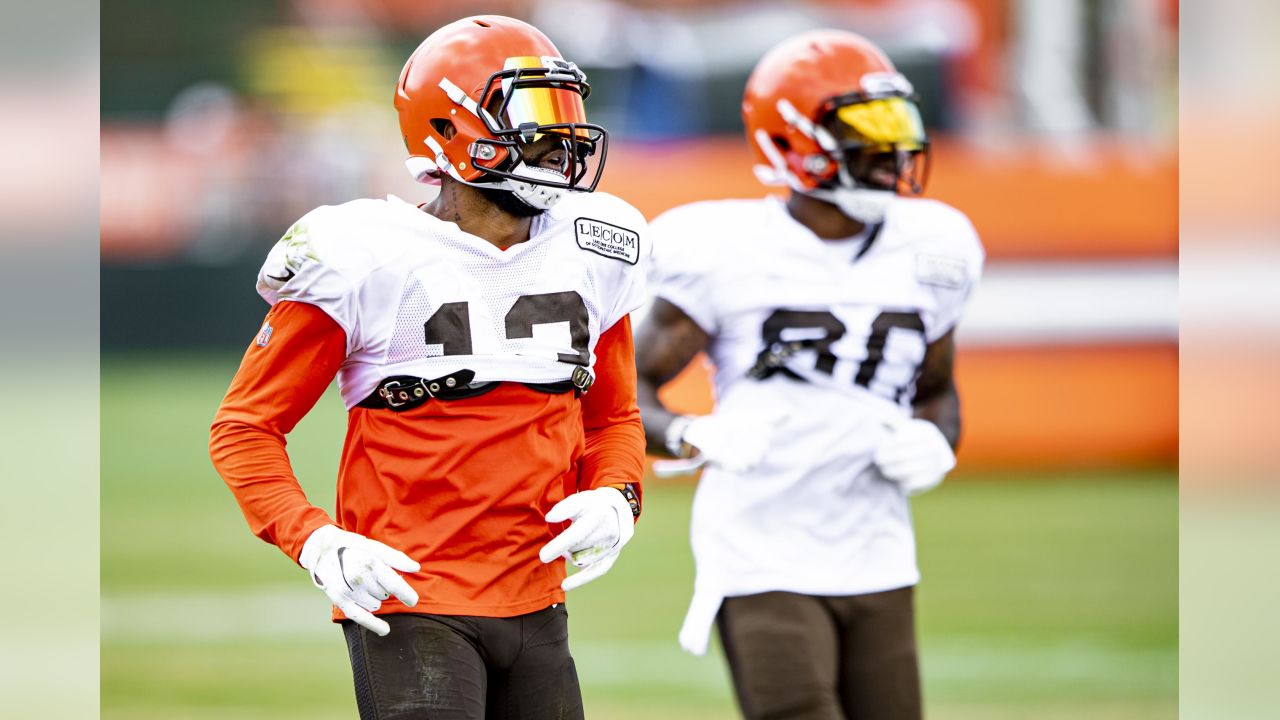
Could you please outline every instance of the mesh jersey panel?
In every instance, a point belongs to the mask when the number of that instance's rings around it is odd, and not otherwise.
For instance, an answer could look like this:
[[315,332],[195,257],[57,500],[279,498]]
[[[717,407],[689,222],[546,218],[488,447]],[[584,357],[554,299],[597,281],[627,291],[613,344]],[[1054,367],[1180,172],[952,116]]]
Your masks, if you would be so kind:
[[[511,256],[496,260],[488,252],[476,247],[459,233],[436,233],[423,241],[438,243],[447,253],[461,275],[470,278],[468,300],[435,298],[418,274],[411,274],[406,283],[397,312],[394,328],[385,362],[393,364],[443,355],[441,343],[424,343],[424,324],[447,302],[483,302],[483,307],[470,307],[471,333],[477,349],[485,345],[484,339],[495,340],[497,354],[514,355],[527,340],[507,338],[506,317],[520,297],[530,294],[527,289],[537,286],[538,279],[546,275],[553,245],[549,238],[537,238]],[[593,276],[588,273],[577,279],[577,286],[564,288],[576,291],[581,297],[590,317],[601,318],[608,309],[601,307]],[[491,321],[491,328],[476,327],[474,323]]]

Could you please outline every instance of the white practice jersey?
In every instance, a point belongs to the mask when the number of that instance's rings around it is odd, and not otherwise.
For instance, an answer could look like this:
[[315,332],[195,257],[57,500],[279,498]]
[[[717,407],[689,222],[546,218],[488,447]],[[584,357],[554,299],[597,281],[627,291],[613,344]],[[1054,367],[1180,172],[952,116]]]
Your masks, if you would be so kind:
[[346,330],[348,356],[337,377],[345,404],[349,409],[371,394],[381,380],[398,375],[434,378],[467,368],[476,372],[473,382],[510,381],[545,383],[569,380],[577,367],[593,368],[595,344],[602,333],[644,301],[649,251],[644,217],[626,202],[603,193],[568,193],[553,209],[534,219],[529,240],[504,250],[391,195],[385,200],[364,199],[315,209],[298,221],[271,251],[258,277],[258,292],[270,303],[296,301],[316,305]]
[[695,597],[681,642],[696,652],[704,650],[711,621],[723,597],[779,590],[818,595],[853,595],[910,586],[919,581],[908,501],[900,486],[881,477],[872,464],[873,449],[886,433],[883,417],[910,414],[915,384],[927,346],[954,328],[980,275],[984,253],[973,227],[961,212],[932,199],[898,198],[890,205],[883,223],[861,239],[825,242],[791,218],[780,198],[700,202],[672,210],[653,221],[654,263],[650,277],[651,293],[677,306],[711,336],[709,354],[716,367],[717,412],[772,415],[777,433],[765,461],[750,472],[737,474],[712,465],[704,471],[694,503],[691,535],[697,570]]

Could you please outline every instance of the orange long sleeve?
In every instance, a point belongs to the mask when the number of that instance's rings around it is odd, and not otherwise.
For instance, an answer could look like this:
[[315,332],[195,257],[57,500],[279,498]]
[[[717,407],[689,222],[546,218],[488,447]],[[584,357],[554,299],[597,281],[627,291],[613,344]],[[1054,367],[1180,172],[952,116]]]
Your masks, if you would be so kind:
[[579,486],[584,490],[615,484],[632,483],[639,499],[644,468],[645,437],[636,397],[636,372],[633,342],[629,318],[625,316],[602,334],[596,345],[596,381],[582,397],[585,450],[579,462]]
[[295,561],[311,531],[334,521],[322,510],[309,503],[294,474],[287,455],[285,437],[321,397],[347,355],[345,331],[318,307],[298,302],[280,302],[271,309],[259,337],[249,347],[212,424],[209,447],[213,465],[231,489],[254,535],[274,544]]

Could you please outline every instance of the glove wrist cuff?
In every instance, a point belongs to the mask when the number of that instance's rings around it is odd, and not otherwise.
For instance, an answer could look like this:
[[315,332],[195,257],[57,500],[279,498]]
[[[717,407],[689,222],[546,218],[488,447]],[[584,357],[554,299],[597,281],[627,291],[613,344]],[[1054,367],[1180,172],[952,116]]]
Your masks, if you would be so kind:
[[335,532],[341,532],[341,529],[334,525],[324,525],[313,531],[304,543],[298,557],[298,564],[308,570],[313,570],[320,555],[328,544],[328,540],[334,536]]
[[618,522],[618,537],[613,547],[616,548],[626,543],[631,537],[634,531],[635,517],[632,506],[624,492],[613,487],[601,489],[612,491],[606,496],[610,505],[616,514]]
[[691,456],[683,439],[684,434],[695,417],[690,415],[682,415],[674,418],[667,427],[664,438],[664,446],[673,457],[684,458]]

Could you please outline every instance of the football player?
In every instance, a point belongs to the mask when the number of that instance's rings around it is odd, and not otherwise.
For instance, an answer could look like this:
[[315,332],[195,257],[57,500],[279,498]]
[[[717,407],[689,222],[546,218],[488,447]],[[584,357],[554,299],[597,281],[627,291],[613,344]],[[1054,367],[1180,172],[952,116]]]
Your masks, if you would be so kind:
[[[404,67],[394,94],[411,172],[421,181],[440,184],[439,196],[421,207],[392,197],[320,207],[301,218],[270,252],[256,287],[272,307],[245,356],[212,426],[211,455],[254,532],[292,557],[332,602],[346,635],[361,718],[582,718],[579,681],[568,649],[565,593],[609,571],[639,518],[644,442],[636,399],[634,353],[628,315],[643,299],[648,235],[643,217],[627,203],[594,190],[602,168],[608,135],[583,114],[589,87],[584,74],[533,26],[505,17],[479,15],[444,26],[419,45]],[[336,376],[349,423],[340,465],[335,516],[309,503],[290,468],[284,439]],[[567,576],[565,560],[581,569]]]
[[[697,567],[694,595],[680,638],[685,648],[701,655],[717,623],[741,708],[747,718],[843,718],[908,720],[921,714],[912,589],[919,579],[907,496],[936,486],[953,466],[961,415],[952,375],[955,329],[985,257],[973,227],[959,210],[916,196],[925,183],[929,147],[909,83],[874,44],[851,32],[815,31],[785,41],[761,59],[747,83],[742,113],[761,179],[790,188],[787,198],[710,201],[678,207],[654,220],[653,307],[638,332],[639,397],[650,451],[706,464],[694,501],[691,538]],[[716,411],[701,417],[673,415],[658,400],[657,390],[704,350],[715,364]]]

